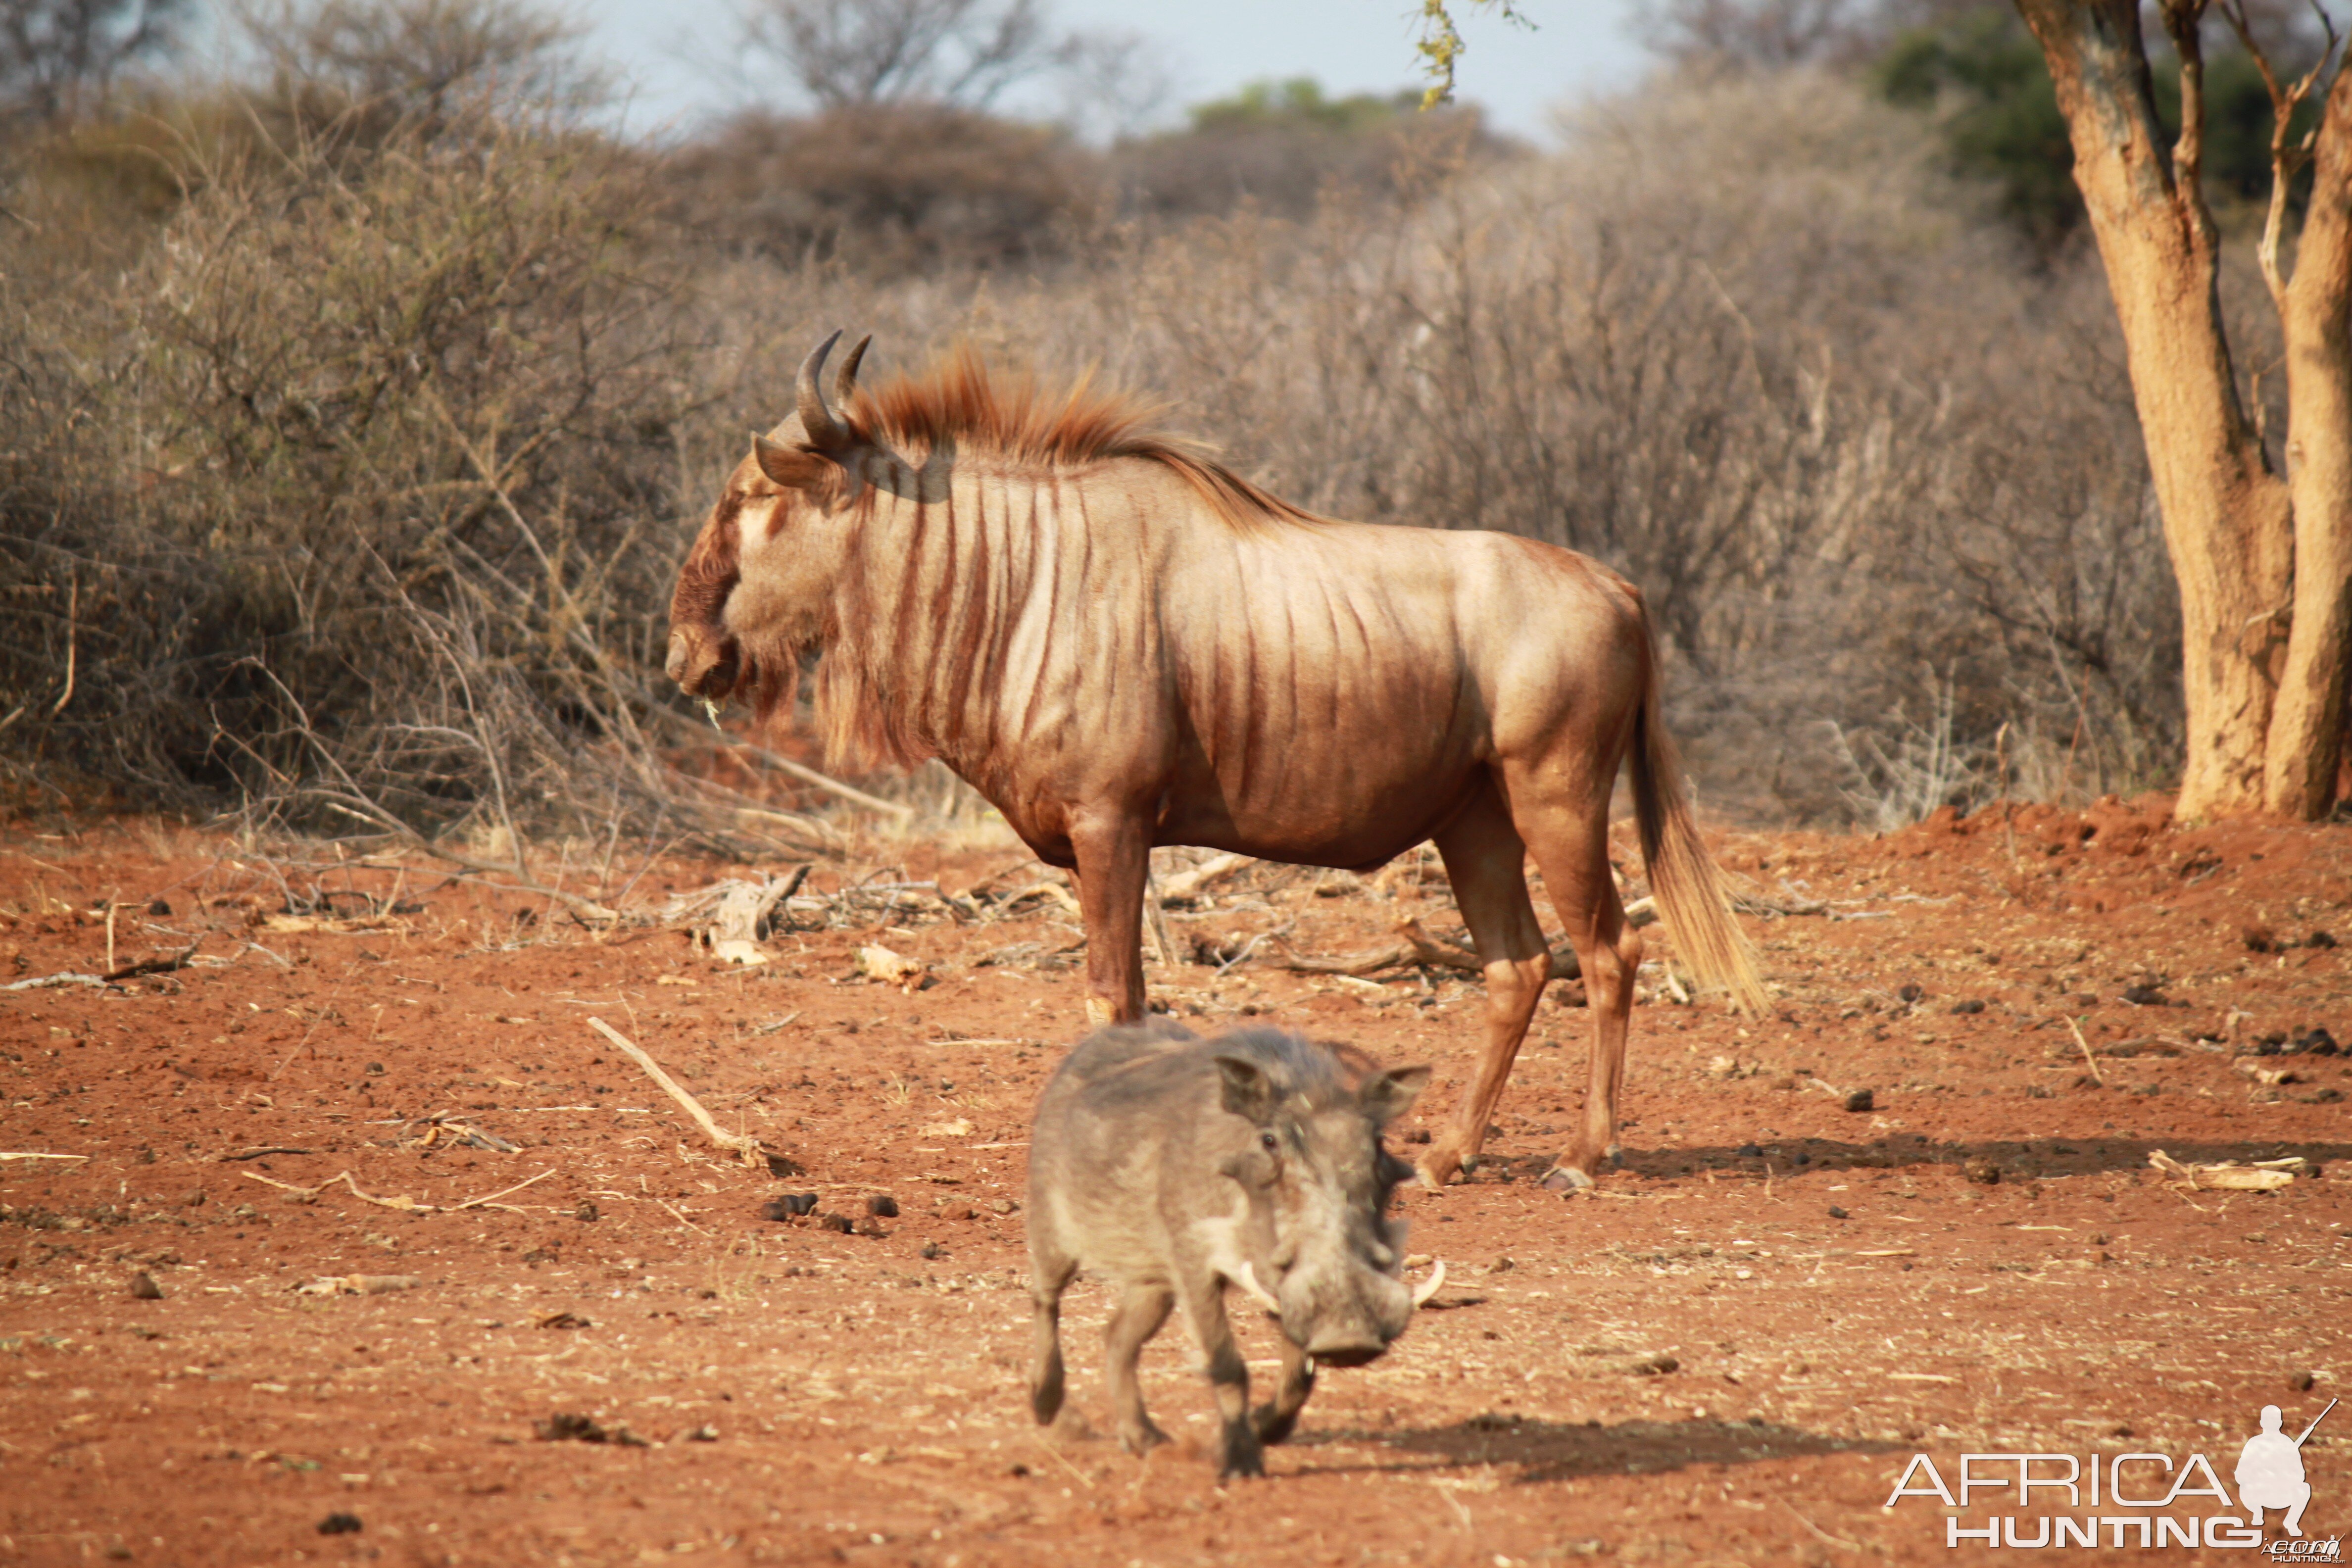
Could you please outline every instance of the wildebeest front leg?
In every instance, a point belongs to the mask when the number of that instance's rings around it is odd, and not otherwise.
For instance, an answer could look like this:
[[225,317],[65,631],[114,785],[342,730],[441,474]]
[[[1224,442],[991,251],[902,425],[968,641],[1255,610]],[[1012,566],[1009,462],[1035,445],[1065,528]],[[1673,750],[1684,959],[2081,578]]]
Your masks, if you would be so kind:
[[1452,1124],[1415,1163],[1422,1180],[1432,1190],[1443,1186],[1460,1171],[1474,1165],[1549,973],[1549,959],[1525,882],[1526,847],[1491,780],[1436,840],[1463,918],[1483,963],[1488,998],[1486,1043],[1473,1082]]
[[1222,1283],[1213,1279],[1203,1284],[1185,1286],[1185,1317],[1204,1355],[1205,1370],[1213,1387],[1220,1418],[1219,1477],[1265,1475],[1261,1442],[1249,1416],[1247,1367],[1232,1332],[1223,1305]]
[[1141,1350],[1164,1323],[1173,1305],[1174,1293],[1162,1283],[1130,1284],[1106,1328],[1108,1381],[1117,1432],[1125,1448],[1139,1455],[1170,1439],[1152,1421],[1145,1410],[1137,1370]]
[[1087,942],[1087,994],[1086,1007],[1090,1024],[1133,1023],[1143,1018],[1146,1003],[1140,949],[1141,909],[1147,878],[1150,835],[1141,816],[1104,815],[1072,826],[1070,836],[1077,873],[1077,890]]
[[1260,1441],[1267,1445],[1281,1443],[1292,1434],[1297,1419],[1314,1387],[1315,1364],[1307,1352],[1286,1337],[1282,1342],[1281,1381],[1272,1400],[1254,1412],[1255,1427]]

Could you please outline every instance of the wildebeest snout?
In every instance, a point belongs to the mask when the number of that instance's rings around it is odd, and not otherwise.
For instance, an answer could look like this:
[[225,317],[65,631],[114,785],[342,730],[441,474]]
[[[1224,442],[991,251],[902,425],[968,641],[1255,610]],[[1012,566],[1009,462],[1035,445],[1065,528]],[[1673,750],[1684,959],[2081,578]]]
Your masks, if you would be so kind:
[[739,662],[737,647],[733,638],[696,627],[677,626],[671,631],[665,672],[688,695],[720,700],[730,694],[737,679]]

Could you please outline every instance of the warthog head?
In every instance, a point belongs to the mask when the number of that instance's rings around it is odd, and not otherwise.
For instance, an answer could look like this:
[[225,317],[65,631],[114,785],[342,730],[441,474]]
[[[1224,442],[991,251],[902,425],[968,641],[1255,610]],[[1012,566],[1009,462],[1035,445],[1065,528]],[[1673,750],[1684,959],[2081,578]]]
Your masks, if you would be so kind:
[[[821,640],[845,547],[844,508],[856,492],[856,432],[828,405],[818,384],[826,356],[841,334],[837,331],[811,353],[799,370],[795,415],[753,442],[753,449],[735,467],[683,564],[673,595],[667,672],[688,694],[716,703],[740,692],[762,705],[790,691],[800,650]],[[835,384],[833,405],[847,407],[866,342],[862,340],[842,363]]]
[[1286,1336],[1320,1364],[1355,1367],[1379,1357],[1408,1325],[1415,1304],[1401,1276],[1405,1226],[1386,1215],[1394,1187],[1412,1172],[1381,1145],[1381,1130],[1412,1104],[1428,1078],[1428,1068],[1370,1072],[1357,1055],[1255,1032],[1234,1038],[1215,1058],[1222,1107],[1233,1118],[1217,1141],[1231,1145],[1217,1168],[1247,1195],[1247,1208],[1228,1222],[1205,1221],[1215,1265],[1278,1317]]

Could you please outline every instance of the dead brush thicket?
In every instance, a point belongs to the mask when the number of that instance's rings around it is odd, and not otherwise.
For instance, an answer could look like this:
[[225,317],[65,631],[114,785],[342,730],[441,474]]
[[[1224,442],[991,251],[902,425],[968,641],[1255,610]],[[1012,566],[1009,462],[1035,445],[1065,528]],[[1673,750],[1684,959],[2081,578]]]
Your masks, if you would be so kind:
[[[1011,365],[1099,374],[1168,402],[1170,425],[1211,438],[1249,476],[1315,509],[1376,521],[1512,530],[1589,551],[1643,584],[1669,653],[1673,719],[1713,808],[1818,820],[1914,813],[2003,790],[2074,795],[2158,781],[2178,745],[2178,623],[2105,304],[2074,273],[2031,269],[1973,193],[1935,170],[1915,122],[1833,82],[1780,79],[1663,90],[1579,121],[1562,156],[1423,171],[1406,212],[1336,189],[1304,220],[1255,214],[1093,228],[1045,261],[865,274],[842,262],[710,250],[659,216],[657,163],[557,116],[501,109],[353,140],[270,132],[191,159],[169,218],[114,244],[128,264],[102,271],[64,228],[0,225],[0,754],[21,788],[87,801],[100,785],[124,800],[443,852],[527,875],[534,838],[661,843],[769,859],[826,851],[857,820],[986,829],[985,810],[936,771],[845,797],[729,747],[661,679],[664,611],[677,556],[747,434],[789,409],[792,367],[835,323],[877,334],[871,378],[966,340]],[[1939,729],[1950,767],[1923,795],[1898,761]]]

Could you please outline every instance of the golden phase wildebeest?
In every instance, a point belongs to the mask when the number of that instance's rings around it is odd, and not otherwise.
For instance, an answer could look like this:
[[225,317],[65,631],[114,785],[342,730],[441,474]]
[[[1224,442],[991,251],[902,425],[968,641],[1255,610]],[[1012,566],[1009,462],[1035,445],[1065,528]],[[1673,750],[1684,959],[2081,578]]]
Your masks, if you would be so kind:
[[1087,1010],[1099,1021],[1136,1021],[1146,1010],[1139,923],[1152,846],[1197,845],[1289,862],[1366,870],[1433,839],[1485,970],[1489,1012],[1484,1059],[1454,1120],[1418,1162],[1423,1180],[1439,1185],[1475,1160],[1550,969],[1524,874],[1530,851],[1582,967],[1595,1031],[1582,1126],[1546,1182],[1582,1185],[1612,1151],[1641,936],[1625,920],[1607,856],[1608,805],[1620,765],[1629,763],[1641,842],[1659,908],[1688,967],[1746,1007],[1761,1008],[1757,969],[1694,826],[1658,708],[1657,657],[1640,594],[1585,556],[1513,535],[1326,521],[1269,496],[1186,445],[1151,435],[1138,406],[1078,386],[1060,397],[994,383],[971,353],[868,393],[855,384],[862,341],[842,364],[830,405],[818,384],[836,331],[801,367],[795,411],[737,465],[684,564],[673,600],[667,672],[690,696],[749,698],[763,721],[791,697],[802,651],[821,647],[814,697],[831,752],[910,762],[935,755],[973,785],[1044,860],[1073,871],[1087,937]]

